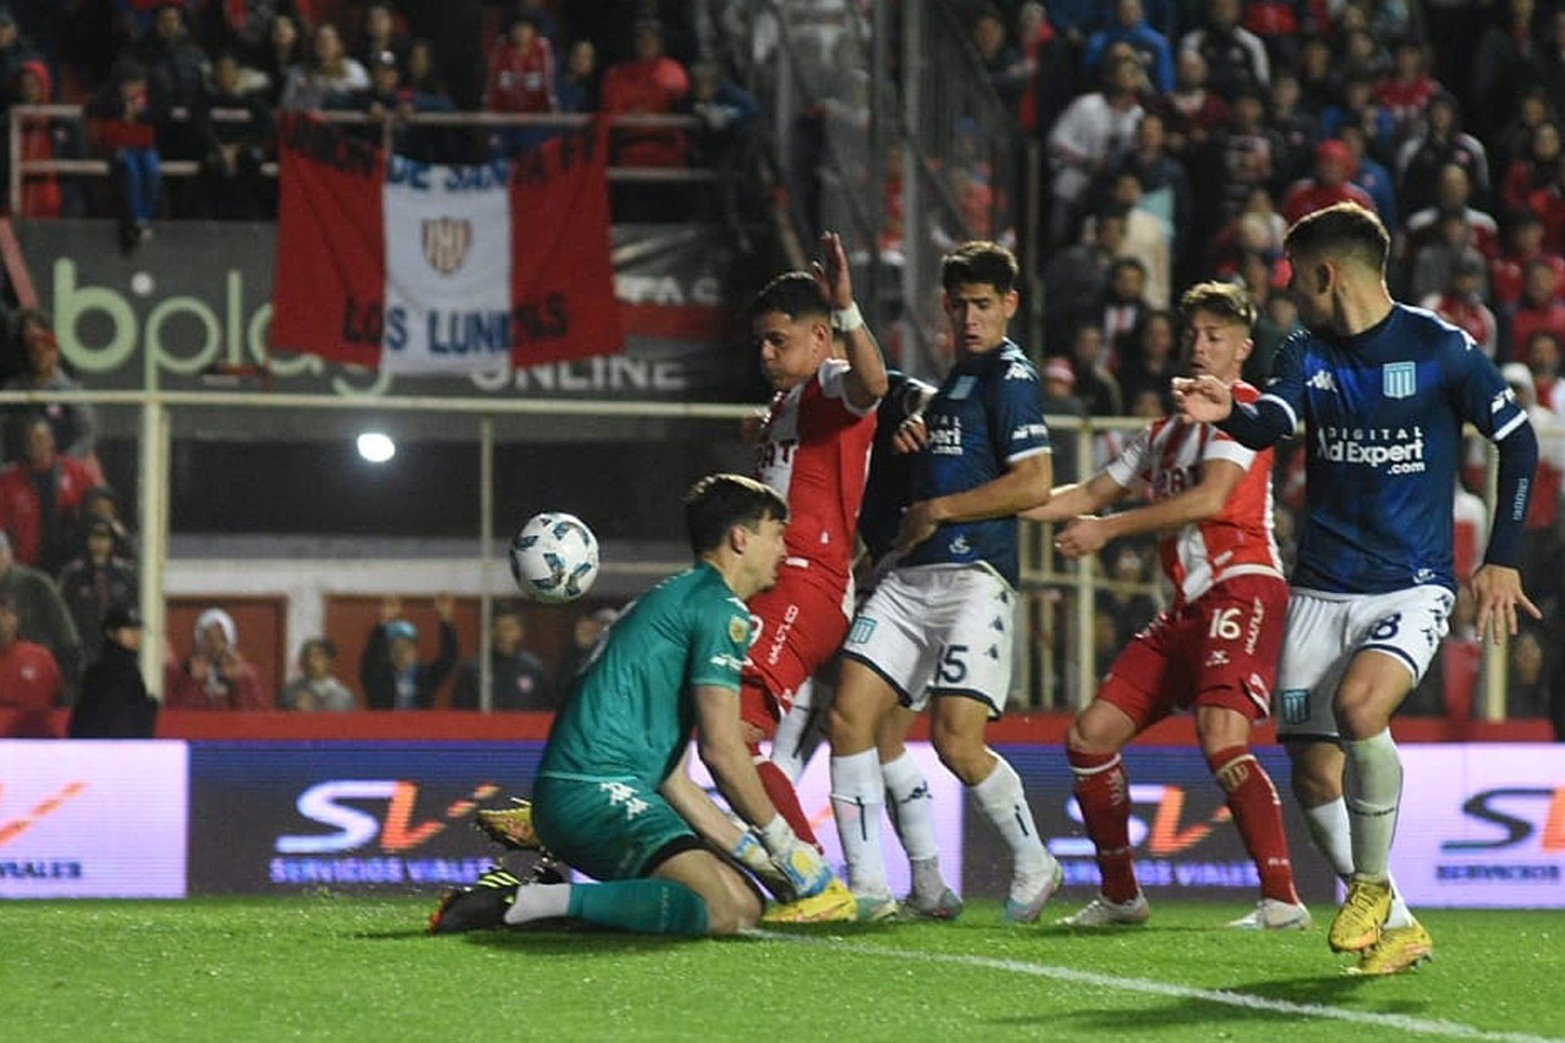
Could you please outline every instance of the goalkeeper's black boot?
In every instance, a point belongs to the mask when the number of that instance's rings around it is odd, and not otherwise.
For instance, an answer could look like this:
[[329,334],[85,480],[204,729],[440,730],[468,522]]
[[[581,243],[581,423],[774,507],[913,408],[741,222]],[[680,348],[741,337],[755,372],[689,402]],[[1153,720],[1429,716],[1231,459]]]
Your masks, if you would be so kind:
[[498,864],[483,874],[474,886],[447,891],[429,918],[427,933],[444,934],[503,928],[505,924],[505,914],[515,900],[517,891],[523,882],[515,875]]

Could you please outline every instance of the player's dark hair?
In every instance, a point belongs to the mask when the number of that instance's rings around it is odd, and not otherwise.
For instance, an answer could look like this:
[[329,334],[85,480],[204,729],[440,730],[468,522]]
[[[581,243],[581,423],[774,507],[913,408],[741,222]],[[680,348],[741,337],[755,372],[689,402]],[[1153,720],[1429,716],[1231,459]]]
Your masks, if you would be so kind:
[[796,321],[806,316],[828,319],[831,311],[830,304],[811,275],[803,271],[790,271],[773,278],[757,295],[749,311],[752,318],[778,311]]
[[1181,297],[1179,307],[1181,322],[1188,327],[1196,311],[1203,311],[1217,315],[1244,326],[1247,331],[1253,329],[1257,316],[1256,308],[1247,291],[1237,284],[1217,281],[1208,281],[1191,286]]
[[1300,219],[1286,233],[1284,248],[1296,264],[1303,258],[1330,256],[1334,258],[1353,257],[1379,274],[1384,272],[1390,248],[1390,237],[1384,225],[1374,213],[1358,204],[1344,202],[1316,211]]
[[1011,292],[1016,286],[1019,276],[1019,265],[1013,253],[1005,247],[992,241],[972,241],[963,244],[942,259],[941,285],[948,293],[965,284],[992,285],[1001,297]]
[[731,473],[716,473],[698,480],[684,498],[686,526],[692,551],[698,557],[720,547],[733,526],[740,525],[755,530],[765,518],[785,521],[788,516],[788,504],[777,492],[757,480]]

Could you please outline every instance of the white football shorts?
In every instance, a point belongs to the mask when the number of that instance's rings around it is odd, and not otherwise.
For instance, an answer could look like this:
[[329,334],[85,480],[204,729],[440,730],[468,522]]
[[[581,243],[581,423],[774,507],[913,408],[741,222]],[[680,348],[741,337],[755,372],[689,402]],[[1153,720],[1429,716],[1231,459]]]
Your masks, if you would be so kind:
[[854,618],[842,654],[869,666],[895,689],[903,705],[918,712],[932,696],[962,696],[987,704],[991,719],[1000,716],[1008,696],[1012,677],[1016,593],[1001,577],[983,565],[952,564],[895,568],[882,580]]
[[1279,737],[1337,739],[1339,735],[1333,707],[1335,693],[1349,664],[1360,651],[1376,651],[1402,662],[1411,675],[1410,689],[1420,681],[1446,633],[1455,595],[1440,585],[1423,585],[1402,590],[1372,595],[1342,594],[1296,589],[1290,594],[1273,708]]

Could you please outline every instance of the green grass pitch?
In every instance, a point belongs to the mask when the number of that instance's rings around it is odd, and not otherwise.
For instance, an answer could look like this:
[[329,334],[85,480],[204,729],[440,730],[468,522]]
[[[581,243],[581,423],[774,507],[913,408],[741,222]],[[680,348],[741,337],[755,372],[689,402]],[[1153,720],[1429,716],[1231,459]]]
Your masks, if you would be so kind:
[[[1316,907],[1317,925],[1309,932],[1265,935],[1223,930],[1222,923],[1246,911],[1238,905],[1158,903],[1149,927],[1086,933],[1052,927],[1002,928],[996,903],[975,902],[957,923],[790,928],[760,938],[688,941],[577,933],[489,933],[432,939],[421,934],[429,899],[320,897],[200,900],[173,902],[0,902],[0,932],[7,954],[0,977],[0,1035],[17,1043],[196,1040],[818,1039],[928,1041],[943,1039],[1245,1040],[1533,1039],[1565,1036],[1565,912],[1426,911],[1420,915],[1436,937],[1436,959],[1412,973],[1377,980],[1345,976],[1323,937],[1331,909]],[[1045,911],[1056,917],[1076,907],[1074,897]]]

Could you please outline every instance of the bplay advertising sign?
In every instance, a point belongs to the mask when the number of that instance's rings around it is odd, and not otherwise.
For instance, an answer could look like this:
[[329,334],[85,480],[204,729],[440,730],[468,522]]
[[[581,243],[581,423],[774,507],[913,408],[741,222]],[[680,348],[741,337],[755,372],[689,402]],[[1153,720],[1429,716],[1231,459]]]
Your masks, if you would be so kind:
[[175,898],[186,894],[187,748],[183,742],[43,741],[0,741],[0,898]]

